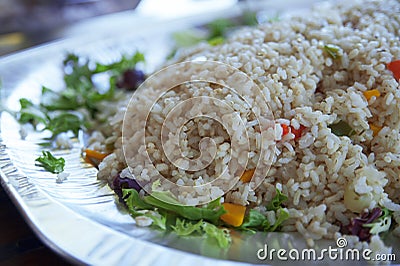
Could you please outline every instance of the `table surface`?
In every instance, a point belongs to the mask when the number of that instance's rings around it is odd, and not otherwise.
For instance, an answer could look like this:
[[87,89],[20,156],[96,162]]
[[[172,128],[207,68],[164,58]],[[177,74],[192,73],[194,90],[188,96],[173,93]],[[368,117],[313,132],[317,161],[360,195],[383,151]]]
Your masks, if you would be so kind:
[[42,242],[33,232],[24,220],[18,210],[14,205],[2,187],[0,185],[0,265],[51,265],[71,265],[57,254],[47,247]]

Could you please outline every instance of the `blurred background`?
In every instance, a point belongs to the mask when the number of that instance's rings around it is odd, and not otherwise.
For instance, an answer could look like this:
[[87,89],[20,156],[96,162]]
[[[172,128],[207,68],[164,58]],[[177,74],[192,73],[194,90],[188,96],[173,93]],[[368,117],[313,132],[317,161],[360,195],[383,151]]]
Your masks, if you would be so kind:
[[0,0],[0,55],[2,55],[38,44],[46,42],[60,37],[60,29],[78,21],[97,16],[107,14],[128,10],[132,10],[136,8],[140,0]]
[[132,23],[151,23],[156,21],[187,17],[206,14],[210,15],[216,11],[238,6],[257,12],[258,23],[273,19],[280,10],[294,10],[322,0],[283,0],[279,1],[265,0],[0,0],[0,57],[23,49],[63,38],[105,34],[109,35],[110,31],[127,31],[132,30]]

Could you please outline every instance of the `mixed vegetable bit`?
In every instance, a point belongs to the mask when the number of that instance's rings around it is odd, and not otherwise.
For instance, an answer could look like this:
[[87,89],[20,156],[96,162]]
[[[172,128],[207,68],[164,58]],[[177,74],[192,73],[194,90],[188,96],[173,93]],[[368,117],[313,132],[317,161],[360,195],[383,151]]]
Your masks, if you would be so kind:
[[227,224],[237,227],[241,225],[243,222],[246,210],[246,207],[238,204],[228,203],[222,203],[224,210],[225,208],[226,213],[222,214],[220,218],[223,221]]
[[71,113],[62,113],[52,118],[50,118],[48,123],[46,124],[45,131],[46,129],[52,132],[52,137],[49,139],[55,139],[56,136],[61,133],[65,132],[72,131],[74,136],[78,136],[78,134],[79,130],[83,128],[86,123],[80,118],[76,115]]
[[373,136],[377,136],[382,128],[381,126],[377,126],[373,124],[369,123],[369,126],[370,128],[373,132]]
[[205,235],[206,237],[215,239],[221,248],[227,248],[231,242],[229,230],[221,225],[230,226],[240,230],[255,232],[256,230],[269,231],[274,231],[278,230],[282,223],[290,217],[287,210],[282,207],[282,203],[288,198],[277,189],[274,197],[266,207],[267,211],[275,211],[276,215],[276,219],[275,223],[271,224],[265,215],[255,210],[250,210],[246,216],[246,206],[230,203],[221,203],[220,199],[217,199],[204,206],[197,207],[191,206],[182,206],[173,196],[170,192],[158,191],[154,189],[158,184],[153,185],[153,190],[152,194],[146,194],[142,196],[139,193],[141,188],[134,179],[125,180],[117,177],[113,183],[114,189],[126,205],[131,216],[135,218],[143,216],[152,220],[151,226],[162,230],[173,231],[180,236],[195,235]]
[[31,124],[36,128],[37,124],[41,123],[45,124],[48,122],[48,118],[44,112],[43,112],[33,104],[30,100],[23,98],[19,99],[20,105],[20,111],[17,115],[17,117],[18,121],[22,124],[30,123]]
[[[122,189],[123,199],[127,206],[129,212],[133,217],[144,216],[152,219],[154,226],[160,229],[170,231],[174,231],[179,235],[186,235],[198,233],[205,233],[206,237],[212,238],[216,239],[220,247],[224,248],[228,247],[231,240],[226,228],[219,228],[213,224],[218,224],[220,216],[226,212],[219,202],[219,200],[211,203],[207,206],[203,207],[181,206],[169,193],[163,192],[158,192],[157,196],[162,198],[162,200],[151,195],[140,197],[139,192],[135,189]],[[159,215],[155,214],[156,210]]]
[[388,209],[384,208],[383,208],[381,216],[377,219],[375,220],[371,223],[367,223],[363,225],[363,227],[370,228],[370,233],[373,234],[378,234],[382,232],[388,231],[390,227],[391,223],[391,213]]
[[255,170],[256,169],[249,169],[251,170],[246,170],[242,175],[240,178],[240,179],[243,183],[247,183],[250,182],[254,174]]
[[282,208],[282,206],[283,202],[285,202],[288,198],[286,195],[282,194],[282,192],[278,189],[276,189],[276,193],[274,197],[267,206],[267,210],[272,210],[276,211]]
[[168,56],[168,58],[172,58],[176,53],[179,48],[189,47],[204,41],[208,42],[212,46],[223,44],[231,31],[232,31],[240,26],[250,26],[257,25],[258,21],[257,20],[256,13],[247,11],[243,13],[240,17],[236,18],[228,19],[223,18],[221,19],[217,19],[211,22],[200,28],[188,30],[177,32],[173,34],[173,39],[175,43],[175,46],[172,51]]
[[138,210],[142,210],[157,209],[160,211],[173,213],[178,216],[191,220],[204,220],[209,221],[213,223],[217,223],[221,215],[225,213],[224,209],[221,204],[214,208],[206,207],[182,206],[172,195],[167,192],[153,192],[152,195],[147,195],[143,197],[140,197],[137,190],[133,189],[122,189],[124,199],[130,211],[134,214]]
[[105,153],[90,149],[85,149],[84,151],[84,155],[83,155],[86,162],[91,164],[95,167],[97,168],[98,166],[109,153]]
[[276,189],[276,195],[266,207],[267,211],[275,211],[276,218],[274,224],[271,224],[267,217],[258,211],[253,209],[249,211],[249,214],[245,217],[243,222],[239,229],[252,232],[260,231],[273,232],[279,230],[279,229],[283,222],[289,218],[289,214],[287,210],[282,207],[283,202],[287,200],[287,196],[283,195],[279,189]]
[[171,229],[179,236],[187,236],[191,235],[198,236],[206,236],[207,238],[216,240],[219,247],[224,248],[228,248],[232,240],[231,239],[228,229],[224,228],[220,228],[208,222],[201,220],[197,222],[194,222],[177,218],[175,225],[171,225]]
[[305,126],[301,125],[300,125],[298,129],[297,129],[292,126],[290,128],[291,133],[294,134],[294,138],[295,140],[299,139],[302,135],[306,128]]
[[282,137],[283,137],[289,133],[290,133],[290,129],[288,125],[281,123],[283,124],[280,124],[282,128]]
[[348,137],[352,136],[355,132],[353,128],[346,122],[342,120],[340,120],[340,121],[334,124],[329,125],[329,127],[334,134],[338,136],[348,136]]
[[363,92],[363,94],[367,100],[368,102],[372,97],[376,97],[376,98],[380,96],[381,95],[379,91],[380,90],[374,89],[370,90],[368,90]]
[[296,129],[294,126],[289,126],[283,123],[280,124],[280,125],[282,128],[282,137],[283,137],[288,134],[291,133],[294,135],[294,140],[297,140],[301,137],[303,133],[303,132],[308,128],[300,124],[299,128]]
[[326,44],[328,45],[324,45],[324,51],[330,56],[334,59],[337,59],[341,57],[340,53],[341,49],[339,46],[331,44]]
[[118,196],[120,200],[120,202],[124,202],[124,199],[122,190],[125,189],[134,189],[138,191],[142,190],[141,189],[141,186],[139,185],[135,179],[129,178],[121,178],[121,175],[120,177],[119,173],[117,177],[113,179],[112,188],[114,191]]
[[392,72],[395,79],[400,82],[400,60],[397,60],[393,61],[387,64],[387,68]]
[[[62,91],[57,92],[43,86],[42,89],[41,102],[38,104],[34,104],[29,100],[24,98],[20,99],[20,112],[15,115],[20,124],[31,123],[36,129],[39,124],[45,125],[42,130],[49,130],[52,134],[48,140],[53,141],[58,134],[65,132],[72,131],[73,135],[77,136],[80,129],[90,129],[91,124],[88,122],[93,120],[99,112],[99,103],[105,101],[112,101],[117,97],[115,92],[117,87],[122,87],[126,89],[136,89],[145,78],[144,74],[139,70],[135,69],[137,64],[144,61],[144,54],[137,52],[130,57],[123,56],[119,61],[109,64],[93,63],[74,54],[68,54],[63,62],[64,68],[64,80],[66,87]],[[105,91],[97,86],[95,81],[96,75],[107,75],[109,82],[108,87]]]
[[58,174],[64,171],[65,162],[64,158],[60,157],[61,158],[57,158],[52,155],[50,151],[42,151],[42,156],[39,157],[34,161],[39,162],[35,165],[42,167],[46,170],[52,173],[57,174]]
[[349,233],[353,235],[357,235],[361,241],[369,241],[372,235],[377,234],[388,231],[390,229],[391,221],[391,217],[392,213],[388,209],[384,208],[376,207],[369,212],[365,213],[359,218],[354,218],[351,223],[347,228],[343,228],[344,233]]

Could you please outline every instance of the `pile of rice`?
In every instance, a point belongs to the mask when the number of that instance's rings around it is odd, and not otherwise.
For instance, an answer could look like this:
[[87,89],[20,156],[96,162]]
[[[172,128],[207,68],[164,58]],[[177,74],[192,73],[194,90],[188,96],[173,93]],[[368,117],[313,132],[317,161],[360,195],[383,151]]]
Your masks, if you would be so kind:
[[[385,65],[389,62],[400,59],[400,2],[394,1],[350,1],[346,4],[320,6],[307,15],[284,18],[280,21],[241,30],[230,37],[223,45],[211,46],[205,43],[181,52],[176,62],[187,61],[202,58],[226,63],[246,73],[262,90],[276,120],[275,137],[276,142],[275,157],[263,183],[254,191],[240,181],[233,189],[224,196],[224,201],[248,206],[265,214],[273,223],[275,214],[268,213],[265,207],[275,194],[275,189],[279,188],[289,198],[284,204],[291,217],[285,222],[282,230],[289,232],[297,231],[304,235],[309,245],[322,238],[334,239],[340,236],[340,226],[347,226],[353,217],[358,217],[365,210],[380,206],[395,212],[396,226],[394,233],[400,235],[400,180],[400,92],[399,84]],[[104,140],[104,144],[96,144],[98,149],[104,149],[105,144],[114,142],[114,151],[100,164],[98,177],[109,182],[119,174],[131,178],[122,149],[122,124],[127,101],[121,103],[122,108],[110,122],[114,130],[113,135]],[[391,248],[386,248],[379,237],[372,237],[371,243],[359,242],[357,236],[348,236],[349,245],[362,249],[367,247],[389,253]],[[341,120],[345,121],[356,131],[351,137],[335,135],[328,126]],[[156,147],[151,154],[155,164],[165,164],[159,169],[171,178],[175,177],[173,170],[163,156],[155,154]],[[290,132],[281,139],[282,123],[297,128],[301,125],[307,128],[297,141]],[[205,183],[207,174],[192,173],[191,177],[186,179],[180,175],[173,180],[186,185],[189,179],[193,184]],[[339,58],[333,59],[324,49],[324,45],[336,45],[339,49]],[[373,89],[379,90],[381,96],[366,100],[362,92]],[[222,130],[218,149],[228,149],[229,139]],[[198,125],[189,138],[198,141],[202,135]],[[180,101],[179,96],[166,97],[162,103]],[[212,122],[193,121],[209,129]],[[369,125],[383,128],[375,136]],[[249,114],[241,113],[242,118],[250,122]],[[136,105],[135,114],[140,113],[141,107]],[[141,174],[147,170],[142,167],[136,174]],[[187,149],[195,151],[198,147],[193,146]],[[196,94],[193,90],[184,97]],[[153,128],[157,128],[158,123],[154,121]]]

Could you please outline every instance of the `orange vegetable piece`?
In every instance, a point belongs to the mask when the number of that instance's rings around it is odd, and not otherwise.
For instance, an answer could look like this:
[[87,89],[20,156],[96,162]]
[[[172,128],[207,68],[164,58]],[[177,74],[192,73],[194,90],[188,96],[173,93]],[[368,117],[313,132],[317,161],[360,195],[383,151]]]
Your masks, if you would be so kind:
[[226,211],[226,213],[220,216],[221,220],[228,224],[236,227],[240,226],[243,222],[245,214],[246,208],[246,207],[241,205],[230,203],[222,203],[223,206]]
[[373,125],[374,124],[369,124],[370,128],[373,132],[373,136],[374,136],[378,135],[379,131],[383,128],[382,127]]
[[395,60],[397,61],[393,61],[387,64],[387,68],[392,72],[393,72],[393,76],[394,76],[396,80],[400,81],[400,60]]
[[281,124],[282,130],[283,128],[282,137],[288,134],[289,133],[289,129],[288,125],[284,124]]
[[363,92],[364,95],[368,102],[373,96],[378,97],[381,95],[379,91],[376,89],[371,89],[373,90],[368,90]]
[[240,178],[240,179],[243,183],[247,183],[250,182],[251,179],[255,171],[255,169],[249,169],[251,170],[246,170],[242,175]]
[[86,157],[93,158],[91,159],[96,159],[101,161],[109,154],[105,153],[101,153],[101,152],[89,149],[85,149],[85,151]]
[[296,140],[297,139],[301,137],[302,133],[306,128],[305,126],[301,125],[300,126],[298,129],[296,129],[292,126],[290,127],[291,129],[291,133],[293,133],[295,137],[294,139]]

